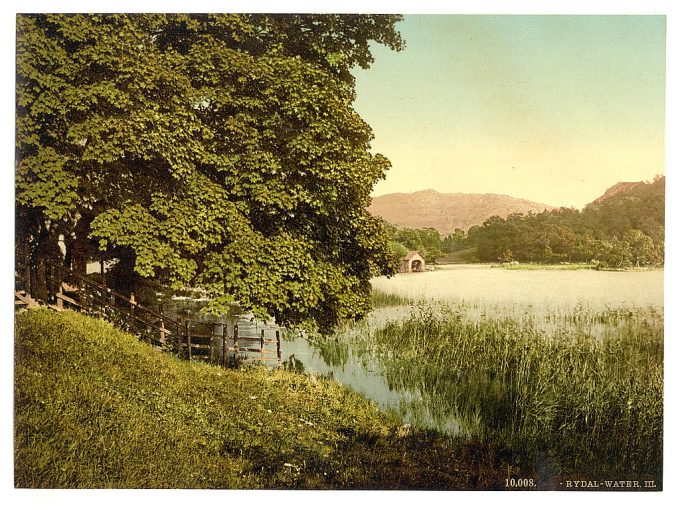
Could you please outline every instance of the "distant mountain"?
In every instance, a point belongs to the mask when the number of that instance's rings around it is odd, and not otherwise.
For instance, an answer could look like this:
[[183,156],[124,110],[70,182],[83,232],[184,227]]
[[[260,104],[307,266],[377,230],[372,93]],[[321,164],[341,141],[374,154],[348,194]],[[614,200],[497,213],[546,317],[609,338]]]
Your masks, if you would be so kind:
[[480,225],[491,216],[498,215],[504,218],[513,213],[526,213],[530,211],[537,213],[557,208],[556,207],[500,194],[440,193],[434,190],[425,190],[412,193],[395,193],[374,197],[368,210],[374,215],[379,216],[394,225],[410,228],[433,228],[443,235],[450,234],[457,228],[465,230],[474,225]]

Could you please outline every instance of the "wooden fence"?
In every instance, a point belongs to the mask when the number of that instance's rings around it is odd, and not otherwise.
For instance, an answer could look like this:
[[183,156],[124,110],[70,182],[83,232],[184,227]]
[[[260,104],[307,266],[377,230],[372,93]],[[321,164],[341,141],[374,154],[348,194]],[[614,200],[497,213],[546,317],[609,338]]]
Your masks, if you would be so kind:
[[15,274],[15,306],[30,305],[40,302],[56,310],[69,308],[108,320],[118,327],[157,347],[174,352],[190,360],[200,360],[228,366],[241,362],[257,361],[264,363],[281,363],[281,327],[255,322],[243,317],[237,319],[234,325],[223,322],[174,318],[165,314],[161,304],[156,311],[139,304],[132,295],[128,297],[106,286],[56,263],[46,262],[43,268],[46,281],[46,289],[35,290],[36,269],[29,266],[18,265]]

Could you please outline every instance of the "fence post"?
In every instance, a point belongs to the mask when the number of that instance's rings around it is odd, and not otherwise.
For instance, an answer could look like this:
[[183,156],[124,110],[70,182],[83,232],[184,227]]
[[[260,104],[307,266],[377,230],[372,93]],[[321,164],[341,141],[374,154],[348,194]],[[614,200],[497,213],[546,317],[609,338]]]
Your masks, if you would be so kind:
[[211,326],[210,348],[210,355],[209,360],[212,364],[215,360],[215,329],[216,323],[212,321]]
[[160,341],[161,345],[165,345],[166,341],[165,333],[164,317],[163,312],[163,308],[162,304],[159,304],[160,324]]
[[176,350],[178,354],[182,355],[182,347],[183,331],[181,321],[181,319],[173,319],[171,320],[173,324],[176,344]]
[[222,337],[223,343],[222,341],[223,347],[223,366],[226,367],[227,365],[227,344],[228,332],[228,328],[227,324],[223,324],[223,333]]
[[260,341],[260,361],[263,361],[264,359],[264,346],[265,330],[263,329],[261,330]]
[[190,326],[189,321],[185,319],[185,328],[187,339],[188,358],[191,362],[192,356],[191,341]]
[[100,271],[102,283],[106,288],[107,283],[106,282],[105,266],[104,261],[103,254],[100,253],[99,256]]
[[281,358],[281,350],[280,335],[280,331],[278,330],[276,330],[275,335],[276,335],[277,353],[277,358],[280,364]]
[[234,327],[234,347],[235,355],[238,355],[239,351],[238,336],[238,324],[235,324]]
[[57,289],[56,302],[57,308],[61,310],[62,308],[63,310],[63,300],[61,296],[63,295],[63,284],[60,282]]
[[22,276],[23,288],[27,295],[31,296],[32,292],[31,279],[31,266],[30,251],[30,247],[26,241],[23,248],[23,269]]

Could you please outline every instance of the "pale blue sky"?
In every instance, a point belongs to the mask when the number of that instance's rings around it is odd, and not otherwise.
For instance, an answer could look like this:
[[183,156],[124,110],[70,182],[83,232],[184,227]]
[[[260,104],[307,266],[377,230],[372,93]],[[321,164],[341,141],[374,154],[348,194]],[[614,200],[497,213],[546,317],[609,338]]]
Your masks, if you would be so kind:
[[444,192],[481,192],[504,193],[549,204],[581,207],[618,181],[645,180],[664,172],[665,17],[659,16],[509,16],[411,15],[398,25],[408,47],[398,54],[380,46],[374,48],[375,64],[367,71],[357,70],[357,110],[375,131],[374,150],[389,157],[394,165],[387,178],[376,186],[374,195],[431,188]]

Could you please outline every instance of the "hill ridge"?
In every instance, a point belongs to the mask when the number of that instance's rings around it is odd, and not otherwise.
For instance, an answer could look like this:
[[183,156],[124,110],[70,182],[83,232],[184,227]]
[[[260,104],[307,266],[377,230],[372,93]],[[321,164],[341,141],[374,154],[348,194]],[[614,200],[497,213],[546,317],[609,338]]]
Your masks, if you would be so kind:
[[498,215],[504,218],[515,212],[541,212],[558,208],[554,206],[500,193],[442,193],[432,188],[408,193],[392,193],[374,197],[369,207],[369,212],[384,219],[394,225],[411,228],[434,228],[441,234],[450,234],[457,228],[466,230],[475,225],[480,225],[492,215]]

